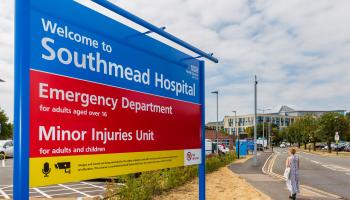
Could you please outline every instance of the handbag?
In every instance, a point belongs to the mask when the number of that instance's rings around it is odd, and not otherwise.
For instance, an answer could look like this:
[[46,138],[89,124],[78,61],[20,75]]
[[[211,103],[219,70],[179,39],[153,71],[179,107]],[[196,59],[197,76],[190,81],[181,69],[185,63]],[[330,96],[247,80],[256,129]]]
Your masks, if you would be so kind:
[[284,173],[283,177],[287,179],[288,181],[290,178],[290,167],[287,167],[284,172]]

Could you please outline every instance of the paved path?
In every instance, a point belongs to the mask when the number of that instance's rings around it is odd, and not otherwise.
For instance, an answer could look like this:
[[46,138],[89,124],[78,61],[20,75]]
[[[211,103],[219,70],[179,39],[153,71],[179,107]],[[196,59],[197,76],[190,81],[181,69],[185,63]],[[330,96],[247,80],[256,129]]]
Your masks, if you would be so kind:
[[[45,187],[31,188],[30,191],[30,197],[43,198],[71,198],[88,197],[92,198],[93,197],[101,197],[105,190],[105,183],[97,182],[81,182],[77,183],[74,183],[54,185]],[[12,185],[0,185],[0,199],[12,199]]]
[[264,164],[267,159],[271,154],[272,153],[261,153],[258,160],[258,165],[256,166],[253,165],[253,159],[250,159],[244,163],[235,163],[233,164],[229,167],[231,170],[245,179],[252,185],[267,195],[274,199],[280,199],[278,200],[288,199],[288,191],[284,189],[285,186],[277,179],[274,178],[267,175],[262,172],[262,168]]
[[[101,197],[105,191],[105,185],[106,185],[104,181],[83,181],[85,182],[70,183],[54,185],[45,187],[31,188],[30,191],[30,197],[36,197],[40,198],[44,197],[49,198],[64,198],[95,197]],[[0,162],[0,199],[12,199],[12,192],[13,188],[12,183],[13,161],[12,159],[8,159],[4,168]]]

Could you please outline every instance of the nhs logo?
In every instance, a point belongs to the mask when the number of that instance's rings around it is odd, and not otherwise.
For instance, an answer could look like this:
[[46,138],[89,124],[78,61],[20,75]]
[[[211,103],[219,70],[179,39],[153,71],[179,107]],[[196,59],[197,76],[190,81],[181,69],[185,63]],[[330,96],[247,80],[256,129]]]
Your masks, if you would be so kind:
[[198,80],[199,72],[199,67],[195,65],[191,65],[186,69],[186,73],[190,75],[191,75],[192,78],[196,80]]
[[187,165],[200,164],[201,162],[201,149],[185,149],[184,152],[184,163],[185,167]]

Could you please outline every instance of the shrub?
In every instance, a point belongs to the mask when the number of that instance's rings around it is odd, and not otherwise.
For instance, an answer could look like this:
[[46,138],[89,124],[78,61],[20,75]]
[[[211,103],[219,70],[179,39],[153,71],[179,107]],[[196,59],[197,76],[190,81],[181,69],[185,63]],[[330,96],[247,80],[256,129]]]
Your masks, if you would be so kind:
[[[194,166],[188,166],[158,170],[146,172],[141,173],[141,175],[137,174],[131,174],[122,176],[118,176],[117,179],[121,184],[117,184],[113,181],[107,185],[107,189],[105,195],[106,199],[113,199],[117,200],[121,199],[126,200],[147,200],[152,199],[153,196],[158,195],[165,191],[175,188],[182,185],[198,176],[198,166]],[[206,159],[206,173],[215,171],[221,167],[223,167],[232,162],[235,158],[234,152],[230,152],[229,154],[223,155],[209,155]]]

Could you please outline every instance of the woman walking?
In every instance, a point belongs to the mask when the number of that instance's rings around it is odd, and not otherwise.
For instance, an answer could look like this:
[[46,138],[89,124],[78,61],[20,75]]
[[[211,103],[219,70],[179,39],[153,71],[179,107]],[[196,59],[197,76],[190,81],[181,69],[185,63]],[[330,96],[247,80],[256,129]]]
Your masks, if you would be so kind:
[[286,180],[287,187],[291,194],[289,197],[290,198],[295,200],[296,198],[297,193],[299,193],[299,160],[298,156],[295,155],[297,149],[291,148],[289,152],[290,154],[286,161],[286,168],[288,172],[288,168],[290,169],[289,172],[289,176],[287,176],[287,182]]

